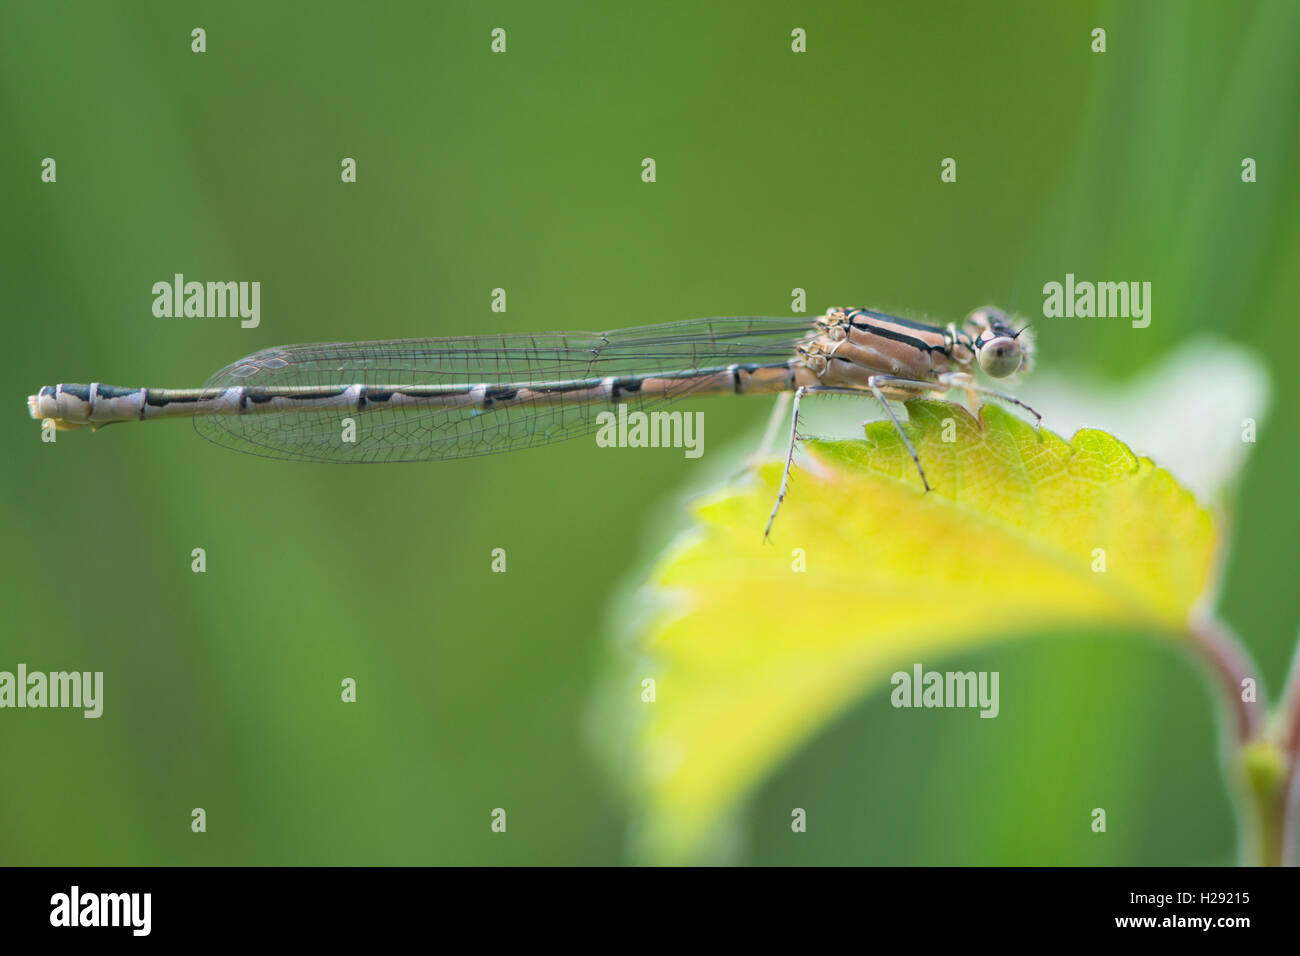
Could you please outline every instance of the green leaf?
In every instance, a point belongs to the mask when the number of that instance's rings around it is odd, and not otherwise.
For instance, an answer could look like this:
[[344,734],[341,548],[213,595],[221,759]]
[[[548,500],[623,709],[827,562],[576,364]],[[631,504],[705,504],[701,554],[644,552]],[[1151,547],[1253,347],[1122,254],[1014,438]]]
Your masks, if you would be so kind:
[[796,472],[768,544],[761,534],[779,482],[779,466],[764,467],[757,481],[718,492],[697,506],[695,527],[661,562],[651,581],[663,600],[641,643],[657,685],[655,703],[644,708],[638,748],[644,843],[659,860],[691,859],[712,834],[714,826],[790,751],[863,694],[887,692],[890,672],[1007,635],[1046,637],[1067,627],[1120,625],[1182,638],[1192,608],[1211,588],[1216,537],[1210,516],[1170,475],[1102,431],[1080,430],[1070,442],[986,404],[978,420],[959,405],[919,399],[908,404],[910,433],[934,490],[926,495],[902,442],[887,421],[868,426],[866,440],[811,443],[812,464]]

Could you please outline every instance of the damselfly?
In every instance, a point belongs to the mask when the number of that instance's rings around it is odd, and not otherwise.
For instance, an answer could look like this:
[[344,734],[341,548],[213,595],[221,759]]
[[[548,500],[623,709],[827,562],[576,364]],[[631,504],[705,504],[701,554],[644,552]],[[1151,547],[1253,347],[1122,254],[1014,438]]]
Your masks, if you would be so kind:
[[810,325],[783,318],[742,317],[701,319],[601,333],[565,332],[282,346],[263,350],[229,365],[198,389],[124,388],[102,384],[45,386],[28,399],[30,414],[61,429],[191,415],[198,433],[219,445],[270,458],[353,463],[439,460],[491,454],[561,441],[596,431],[599,412],[619,403],[639,411],[706,394],[793,393],[794,399],[784,473],[768,531],[786,493],[796,444],[801,398],[814,393],[870,394],[878,400],[897,429],[928,491],[924,468],[889,401],[959,390],[1000,399],[1036,413],[1014,397],[978,385],[972,373],[976,364],[990,377],[1003,378],[1032,366],[1033,344],[1025,329],[1016,330],[1002,311],[986,307],[973,311],[962,324],[934,325],[864,309],[831,309]]

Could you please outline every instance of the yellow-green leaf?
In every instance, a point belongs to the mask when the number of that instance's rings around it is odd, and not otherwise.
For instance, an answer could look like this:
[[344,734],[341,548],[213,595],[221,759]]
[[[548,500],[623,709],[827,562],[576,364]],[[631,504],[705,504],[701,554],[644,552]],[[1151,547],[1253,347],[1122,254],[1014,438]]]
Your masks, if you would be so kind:
[[957,404],[919,400],[908,403],[910,431],[934,491],[924,494],[911,459],[889,423],[869,425],[866,440],[812,443],[812,466],[797,471],[769,543],[761,535],[779,480],[779,467],[765,467],[756,481],[721,491],[698,505],[694,530],[663,559],[652,581],[665,600],[643,643],[657,681],[656,703],[645,708],[640,744],[644,844],[662,859],[690,859],[708,832],[781,758],[861,695],[888,691],[890,672],[1004,635],[1046,636],[1065,627],[1117,624],[1178,637],[1185,632],[1190,609],[1211,587],[1215,535],[1210,516],[1170,475],[1102,431],[1082,430],[1070,442],[988,405],[978,420]]

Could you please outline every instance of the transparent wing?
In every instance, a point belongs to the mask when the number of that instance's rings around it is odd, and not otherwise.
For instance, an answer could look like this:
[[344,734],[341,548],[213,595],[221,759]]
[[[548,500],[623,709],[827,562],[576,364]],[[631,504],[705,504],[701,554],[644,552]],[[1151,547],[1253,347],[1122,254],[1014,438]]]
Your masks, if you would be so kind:
[[[773,364],[789,360],[811,326],[796,319],[736,317],[701,319],[600,333],[566,332],[282,346],[258,352],[224,368],[206,383],[207,390],[237,387],[293,388],[326,395],[357,384],[381,391],[424,386],[446,387],[449,391],[486,385],[510,390],[529,385],[566,385],[534,400],[502,400],[491,407],[426,404],[410,407],[376,405],[360,415],[333,406],[241,415],[195,415],[194,424],[201,435],[216,444],[265,457],[333,462],[427,461],[492,454],[561,441],[595,431],[597,415],[611,405],[592,401],[579,385],[607,378],[698,370],[738,364]],[[617,400],[633,410],[667,405],[702,388],[706,379],[685,377],[651,396],[630,392]],[[355,441],[342,441],[345,417],[356,417]]]

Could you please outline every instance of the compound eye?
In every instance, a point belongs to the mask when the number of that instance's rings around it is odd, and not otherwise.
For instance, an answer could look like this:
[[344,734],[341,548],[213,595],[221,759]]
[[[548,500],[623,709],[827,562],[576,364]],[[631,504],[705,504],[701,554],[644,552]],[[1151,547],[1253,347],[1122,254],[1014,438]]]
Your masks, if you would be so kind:
[[1013,338],[1006,336],[1000,336],[988,340],[980,347],[978,357],[981,368],[991,377],[1002,378],[1015,373],[1021,365],[1022,353],[1019,343]]

